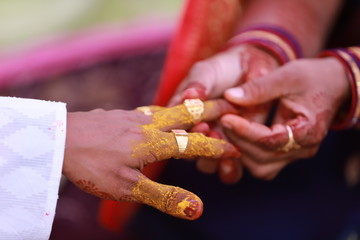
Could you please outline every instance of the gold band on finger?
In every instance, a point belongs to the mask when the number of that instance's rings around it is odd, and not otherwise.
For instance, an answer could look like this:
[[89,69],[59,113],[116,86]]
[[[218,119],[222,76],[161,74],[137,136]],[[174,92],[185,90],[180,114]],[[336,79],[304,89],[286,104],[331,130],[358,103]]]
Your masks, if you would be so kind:
[[174,134],[177,142],[179,153],[184,153],[187,147],[188,141],[188,134],[185,130],[179,129],[174,129],[172,130],[171,130]]
[[139,107],[135,109],[138,110],[142,112],[146,115],[149,115],[147,116],[153,115],[153,114],[150,107],[144,106],[143,107]]
[[184,102],[184,104],[190,114],[194,120],[194,123],[197,123],[201,121],[201,118],[204,111],[204,103],[199,99],[186,99]]
[[288,125],[286,125],[286,129],[288,133],[288,141],[284,146],[280,148],[280,151],[287,152],[301,148],[302,147],[298,144],[296,142],[294,138],[293,132],[290,126]]

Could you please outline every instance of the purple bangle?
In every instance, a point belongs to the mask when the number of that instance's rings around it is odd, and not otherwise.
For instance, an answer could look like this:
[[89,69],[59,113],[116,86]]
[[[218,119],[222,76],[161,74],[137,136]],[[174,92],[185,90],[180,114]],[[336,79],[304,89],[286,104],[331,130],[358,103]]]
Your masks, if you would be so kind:
[[360,62],[356,55],[354,54],[346,48],[337,48],[335,49],[326,50],[319,54],[319,57],[327,57],[331,56],[337,58],[342,64],[347,73],[347,74],[351,88],[351,100],[347,114],[343,116],[344,111],[339,112],[338,115],[339,116],[343,115],[340,121],[336,121],[332,124],[331,128],[335,130],[340,130],[353,127],[359,122],[360,116],[360,107],[359,103],[360,97]]
[[[341,49],[346,52],[351,56],[353,60],[356,64],[359,71],[360,73],[360,55],[357,55],[351,51],[351,48],[347,48],[349,49]],[[359,124],[360,120],[360,114],[358,111],[358,114],[354,116],[352,120],[352,124],[353,126],[357,126]],[[360,77],[359,75],[357,79],[354,80],[358,82],[357,88],[356,88],[358,93],[357,102],[359,102],[360,100],[360,91],[359,87],[360,83]],[[359,50],[360,52],[360,46],[359,44],[358,46],[356,46]]]
[[229,41],[225,48],[225,49],[241,44],[250,44],[260,48],[268,52],[274,56],[278,61],[280,65],[303,56],[302,55],[300,46],[294,37],[289,33],[285,30],[279,27],[270,25],[254,25],[243,29],[233,38]]
[[238,43],[246,43],[258,45],[259,47],[264,49],[268,51],[272,54],[276,56],[281,64],[283,64],[290,61],[289,57],[288,56],[284,50],[279,46],[273,42],[269,40],[265,39],[261,39],[253,38],[252,39],[248,39],[243,41],[239,41]]
[[261,30],[274,33],[280,37],[290,45],[291,45],[298,59],[303,57],[302,49],[300,45],[294,36],[280,26],[265,24],[256,24],[251,26],[243,28],[239,33],[250,30]]

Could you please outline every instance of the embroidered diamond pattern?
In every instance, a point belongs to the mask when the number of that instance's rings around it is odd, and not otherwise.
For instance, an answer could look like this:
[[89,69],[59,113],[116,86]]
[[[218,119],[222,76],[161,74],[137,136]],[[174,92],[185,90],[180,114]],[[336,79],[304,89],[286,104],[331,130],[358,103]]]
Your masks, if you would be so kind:
[[12,171],[0,178],[0,186],[5,190],[13,194],[16,198],[25,199],[45,191],[47,186],[46,184],[47,180],[31,168],[29,167],[21,167]]
[[[52,139],[40,129],[34,126],[27,126],[2,139],[1,142],[15,152],[24,158],[28,159],[32,159],[40,156],[50,151],[54,144]],[[34,135],[36,137],[34,140]]]
[[53,219],[57,194],[57,186],[59,174],[61,170],[62,147],[65,139],[66,113],[65,105],[61,103],[46,102],[37,100],[14,98],[0,97],[0,190],[1,196],[0,201],[2,204],[0,207],[0,239],[48,239]]

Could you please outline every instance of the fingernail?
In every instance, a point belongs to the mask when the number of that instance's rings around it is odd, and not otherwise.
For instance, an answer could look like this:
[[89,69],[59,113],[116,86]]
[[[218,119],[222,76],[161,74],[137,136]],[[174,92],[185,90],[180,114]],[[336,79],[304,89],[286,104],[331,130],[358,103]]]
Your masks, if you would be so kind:
[[231,163],[223,161],[221,165],[221,169],[222,173],[226,175],[231,173],[233,170],[233,165]]
[[186,198],[178,199],[175,209],[174,209],[169,212],[174,212],[175,216],[186,219],[190,220],[194,220],[199,218],[202,215],[203,211],[203,204],[200,198],[195,195],[186,193],[184,197]]
[[199,200],[192,199],[190,200],[186,200],[190,203],[189,206],[184,209],[184,212],[187,217],[192,220],[198,219],[202,214],[203,210],[203,207],[202,202],[197,201]]
[[207,98],[206,94],[205,93],[205,89],[195,88],[189,88],[184,91],[182,95],[182,100],[189,99],[191,99],[198,98],[202,100],[206,100]]
[[244,92],[243,88],[237,87],[239,88],[235,88],[229,89],[227,90],[226,93],[229,97],[237,99],[245,97],[244,96]]

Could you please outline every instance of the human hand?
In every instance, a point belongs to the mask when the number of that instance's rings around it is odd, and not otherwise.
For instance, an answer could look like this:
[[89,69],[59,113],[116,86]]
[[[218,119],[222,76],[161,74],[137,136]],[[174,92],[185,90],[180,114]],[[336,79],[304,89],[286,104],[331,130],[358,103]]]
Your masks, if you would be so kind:
[[[208,59],[196,63],[187,77],[178,88],[176,93],[170,102],[170,106],[180,103],[186,99],[199,98],[203,100],[210,98],[216,98],[221,97],[226,90],[237,86],[242,83],[264,75],[276,68],[279,64],[275,58],[266,52],[248,44],[232,47]],[[240,162],[236,160],[223,158],[218,165],[218,170],[220,178],[224,183],[233,183],[238,181],[242,175],[242,167]],[[271,103],[261,104],[262,105],[252,106],[241,110],[241,115],[246,118],[261,123],[265,122],[270,108]],[[216,124],[209,126],[208,124],[200,123],[191,130],[201,132],[209,136],[223,138],[222,130]],[[199,160],[198,169],[203,172],[209,172],[209,168],[213,173],[213,163],[209,167],[206,161]]]
[[235,46],[217,54],[212,57],[196,63],[191,69],[187,78],[183,81],[177,89],[169,104],[171,106],[179,104],[186,99],[198,98],[204,100],[222,97],[225,90],[236,86],[246,81],[263,76],[279,66],[277,60],[272,56],[266,52],[248,44],[244,44],[239,46]]
[[[241,161],[255,177],[262,178],[268,180],[272,179],[288,164],[296,159],[310,157],[315,155],[323,139],[326,135],[330,125],[339,107],[349,95],[350,90],[346,74],[340,62],[334,58],[325,58],[321,59],[306,59],[293,61],[279,68],[268,75],[248,82],[237,89],[227,90],[224,95],[232,102],[245,107],[260,104],[277,99],[279,104],[275,114],[273,125],[269,127],[233,114],[227,114],[222,117],[221,122],[227,128],[226,134],[234,143],[240,147],[242,153]],[[292,132],[294,141],[291,151],[284,151],[283,147],[288,143],[291,137]]]
[[[80,112],[68,113],[67,134],[63,171],[64,175],[81,189],[101,198],[123,201],[137,202],[147,204],[171,215],[181,218],[193,220],[198,218],[202,214],[203,205],[198,196],[181,188],[161,184],[151,181],[141,173],[142,168],[148,164],[171,158],[179,158],[194,159],[201,157],[213,160],[225,156],[238,156],[238,153],[233,146],[225,141],[206,137],[199,133],[188,133],[188,144],[185,152],[180,153],[174,134],[169,131],[173,129],[189,129],[193,124],[193,119],[183,104],[170,108],[164,108],[153,106],[148,107],[153,115],[147,115],[138,110],[128,111],[120,110],[106,111],[97,109],[89,112]],[[233,112],[233,108],[223,100],[205,102],[202,119],[206,121],[214,120],[224,113]]]

